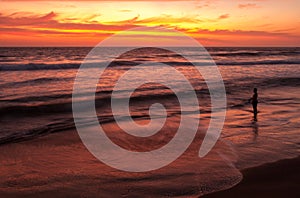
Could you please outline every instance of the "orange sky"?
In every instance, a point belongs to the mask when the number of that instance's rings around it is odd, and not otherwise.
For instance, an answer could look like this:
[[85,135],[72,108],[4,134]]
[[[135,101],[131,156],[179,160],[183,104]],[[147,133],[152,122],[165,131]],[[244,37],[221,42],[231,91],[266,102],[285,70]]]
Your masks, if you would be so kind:
[[93,46],[109,36],[120,31],[139,26],[161,26],[181,31],[196,39],[205,46],[300,46],[300,0],[212,0],[182,1],[176,0],[166,1],[150,0],[139,1],[135,0],[127,1],[108,0],[104,1],[47,1],[5,0],[0,2],[0,46]]

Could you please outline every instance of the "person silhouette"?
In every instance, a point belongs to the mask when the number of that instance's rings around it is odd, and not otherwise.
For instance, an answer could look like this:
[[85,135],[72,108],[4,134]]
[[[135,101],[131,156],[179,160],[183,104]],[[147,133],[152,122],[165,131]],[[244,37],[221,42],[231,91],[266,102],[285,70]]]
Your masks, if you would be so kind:
[[258,110],[257,112],[258,97],[257,88],[254,88],[253,91],[254,94],[253,94],[252,98],[248,99],[250,100],[248,101],[252,103],[254,118],[254,121],[257,121],[257,116]]

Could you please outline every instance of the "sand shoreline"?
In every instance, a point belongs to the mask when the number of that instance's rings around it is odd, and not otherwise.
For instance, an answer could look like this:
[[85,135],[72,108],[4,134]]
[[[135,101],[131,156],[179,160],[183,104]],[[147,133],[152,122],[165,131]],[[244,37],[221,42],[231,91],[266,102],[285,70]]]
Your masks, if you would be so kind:
[[16,143],[0,145],[0,195],[5,198],[14,197],[53,197],[54,194],[57,197],[164,197],[196,197],[208,193],[216,188],[223,189],[227,186],[233,186],[241,180],[241,174],[236,168],[229,166],[224,162],[222,158],[216,158],[219,150],[225,151],[226,147],[220,142],[210,154],[206,156],[206,159],[200,158],[195,158],[192,153],[198,154],[198,143],[192,145],[188,152],[173,163],[166,167],[153,172],[139,173],[131,173],[118,171],[102,163],[89,152],[82,143],[77,133],[73,129],[62,133],[55,133]]
[[[109,180],[105,177],[106,173],[114,171],[98,162],[85,148],[75,130],[69,130],[62,133],[55,133],[11,144],[1,145],[0,160],[1,164],[0,169],[0,191],[1,197],[52,197],[54,192],[59,197],[71,196],[74,197],[81,197],[82,193],[82,186],[89,186],[89,197],[99,197],[99,191],[103,197],[110,197],[111,191],[105,190],[111,185]],[[300,181],[300,157],[290,159],[286,159],[241,170],[244,177],[242,181],[232,188],[203,196],[208,198],[229,197],[285,197],[287,194],[290,197],[300,197],[300,192],[297,185]],[[183,197],[189,197],[189,193],[194,194],[183,189],[190,189],[190,186],[185,187],[181,184],[175,188],[180,191],[184,191]],[[157,195],[164,193],[166,186],[161,188]],[[106,185],[98,184],[102,180],[108,181]],[[115,190],[125,191],[127,188],[121,189],[119,185]],[[146,186],[150,184],[141,182]]]
[[297,158],[280,160],[276,162],[264,164],[260,166],[245,169],[241,171],[244,177],[242,181],[234,187],[223,191],[218,192],[203,196],[203,197],[208,198],[212,198],[241,197],[245,198],[250,197],[265,197],[279,198],[288,196],[289,197],[300,197],[300,191],[299,187],[300,179],[300,157],[298,156]]

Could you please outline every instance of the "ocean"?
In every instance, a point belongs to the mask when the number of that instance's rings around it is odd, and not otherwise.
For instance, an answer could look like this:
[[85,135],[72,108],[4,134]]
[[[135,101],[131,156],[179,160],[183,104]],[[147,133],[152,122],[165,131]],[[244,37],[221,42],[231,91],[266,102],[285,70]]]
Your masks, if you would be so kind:
[[[224,168],[222,163],[214,163],[210,161],[204,165],[198,159],[192,162],[189,154],[176,165],[171,165],[171,171],[160,172],[160,178],[168,178],[157,182],[154,177],[148,180],[142,179],[140,186],[149,186],[155,189],[152,196],[162,193],[159,188],[171,189],[162,192],[170,195],[183,196],[188,196],[205,194],[232,186],[239,182],[242,177],[238,170],[261,165],[265,163],[298,156],[300,149],[300,137],[299,133],[300,119],[300,48],[270,47],[208,47],[207,50],[218,67],[225,85],[227,101],[227,114],[220,141],[216,146],[215,150],[219,157],[226,162],[227,168]],[[1,47],[0,52],[0,149],[5,145],[23,142],[56,133],[62,135],[67,131],[75,129],[72,111],[72,94],[74,81],[81,63],[92,48],[86,47]],[[151,61],[158,61],[171,65],[188,77],[196,92],[199,100],[201,117],[192,110],[188,113],[196,118],[200,117],[200,126],[204,132],[211,117],[210,104],[210,95],[204,80],[195,73],[192,66],[176,54],[158,50],[145,48],[136,51],[132,54],[122,57],[111,64],[98,82],[96,94],[96,107],[99,123],[104,125],[113,140],[129,150],[147,151],[158,148],[172,139],[174,135],[171,129],[177,126],[181,112],[178,101],[172,91],[163,85],[152,83],[141,86],[136,89],[130,101],[131,115],[134,120],[143,124],[149,120],[149,106],[153,103],[161,103],[167,108],[168,118],[167,127],[162,131],[171,131],[149,140],[128,137],[124,137],[116,126],[110,107],[110,98],[114,87],[114,83],[128,69],[144,62]],[[125,186],[133,185],[142,177],[151,177],[147,175],[135,175],[135,180],[132,176],[116,175],[111,179],[108,175],[103,181],[119,182],[120,188],[127,195],[138,195],[151,192],[134,187],[131,194]],[[259,99],[258,108],[258,121],[253,121],[252,108],[248,101],[255,86],[258,90]],[[109,61],[110,55],[119,49],[106,47],[104,57],[95,57],[89,60],[93,63]],[[183,182],[179,184],[173,181],[182,178],[189,179],[193,176],[197,181],[201,180],[201,189]],[[173,171],[178,172],[178,167],[184,167],[186,163],[193,163],[190,169],[181,168],[183,173],[176,178],[171,178]],[[182,53],[191,55],[198,53],[197,48],[180,48]],[[178,189],[182,184],[188,192],[173,190]],[[222,167],[223,172],[214,171],[212,167]],[[117,187],[110,191],[106,187],[105,193],[115,192]],[[194,171],[197,166],[207,167],[204,169]],[[208,63],[205,58],[198,61],[204,64]],[[142,143],[131,143],[131,141],[142,141]],[[169,76],[169,74],[162,71],[162,75]],[[192,150],[199,150],[196,144]],[[209,169],[215,174],[207,174]],[[91,71],[96,69],[92,63]],[[121,90],[119,94],[122,98],[122,92],[127,90]],[[175,86],[179,83],[174,79]],[[84,97],[77,100],[85,101]],[[111,135],[114,131],[117,135]]]

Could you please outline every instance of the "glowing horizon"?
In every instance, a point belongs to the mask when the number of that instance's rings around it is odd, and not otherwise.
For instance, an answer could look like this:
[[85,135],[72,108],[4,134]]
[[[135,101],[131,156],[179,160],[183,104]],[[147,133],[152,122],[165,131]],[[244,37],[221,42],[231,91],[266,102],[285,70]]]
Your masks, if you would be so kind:
[[[222,1],[218,0],[182,1],[177,0],[169,1],[137,1],[133,0],[121,1],[79,1],[39,1],[13,0],[13,1],[0,1],[0,46],[94,46],[107,37],[124,30],[137,27],[163,27],[178,30],[196,39],[204,46],[300,46],[300,15],[298,11],[300,2],[296,0],[289,0],[285,1],[251,0]],[[171,44],[165,39],[165,45]]]

